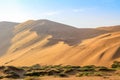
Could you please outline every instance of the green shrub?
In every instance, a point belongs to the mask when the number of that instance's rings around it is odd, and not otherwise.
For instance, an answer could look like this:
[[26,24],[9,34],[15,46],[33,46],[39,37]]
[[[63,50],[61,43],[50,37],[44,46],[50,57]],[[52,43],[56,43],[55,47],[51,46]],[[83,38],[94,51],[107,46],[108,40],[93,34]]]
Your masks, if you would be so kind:
[[113,68],[120,68],[120,62],[116,61],[115,60],[111,66]]
[[32,66],[31,67],[32,70],[37,70],[41,69],[41,66],[38,64],[36,64]]
[[93,72],[80,72],[75,75],[78,77],[85,76],[89,76],[93,75]]
[[4,77],[8,78],[20,78],[20,76],[16,73],[11,71],[11,72]]
[[97,67],[98,69],[98,71],[115,71],[115,70],[102,66]]
[[89,66],[84,66],[79,69],[79,71],[95,71],[95,68],[97,68],[93,65],[87,65]]
[[64,69],[63,73],[64,72],[65,73],[69,73],[67,74],[74,72],[76,70],[72,69]]
[[56,75],[62,72],[56,69],[52,69],[52,70],[45,71],[47,72],[47,75]]
[[67,66],[63,66],[63,68],[80,68],[80,66],[76,66],[66,65]]
[[68,75],[64,73],[59,73],[58,76],[61,77],[68,77]]
[[0,70],[1,70],[5,69],[5,66],[0,66]]
[[23,75],[27,76],[42,76],[48,74],[45,72],[28,72]]
[[1,76],[0,75],[0,79],[3,79],[5,77]]
[[94,72],[94,76],[103,76],[105,75],[101,72]]
[[86,76],[101,76],[105,75],[101,72],[80,72],[76,74],[77,77]]

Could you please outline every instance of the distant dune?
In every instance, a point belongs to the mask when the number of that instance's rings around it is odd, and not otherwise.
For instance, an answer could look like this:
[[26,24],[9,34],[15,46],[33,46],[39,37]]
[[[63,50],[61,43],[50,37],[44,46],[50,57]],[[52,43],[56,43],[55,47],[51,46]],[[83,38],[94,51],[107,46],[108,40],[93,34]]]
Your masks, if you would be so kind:
[[18,23],[10,22],[0,22],[0,55],[1,55],[5,54],[7,50],[10,46],[11,44],[11,40],[14,36],[13,32],[15,24],[16,25],[18,25]]
[[113,26],[101,27],[100,27],[96,29],[103,30],[113,32],[120,31],[120,25],[115,25],[117,26]]
[[0,25],[0,33],[1,31],[0,38],[0,44],[1,42],[0,51],[1,49],[0,54],[4,56],[0,56],[0,65],[8,65],[21,66],[37,64],[46,65],[52,64],[51,65],[59,64],[68,65],[66,64],[75,65],[91,65],[89,64],[109,66],[114,60],[119,60],[120,54],[120,26],[104,27],[97,28],[93,29],[89,28],[82,29],[84,28],[77,28],[67,25],[47,20],[30,20],[23,23],[17,24],[19,23],[15,23],[1,22]]

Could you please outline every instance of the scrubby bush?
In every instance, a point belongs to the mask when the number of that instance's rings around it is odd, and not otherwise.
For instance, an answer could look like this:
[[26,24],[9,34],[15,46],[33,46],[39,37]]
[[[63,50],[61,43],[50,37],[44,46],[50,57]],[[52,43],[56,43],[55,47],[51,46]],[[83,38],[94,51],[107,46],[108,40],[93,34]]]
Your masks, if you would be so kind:
[[104,76],[105,74],[101,72],[80,72],[76,74],[77,77],[86,76]]
[[6,66],[0,66],[0,70],[3,70],[5,67]]
[[61,77],[68,77],[68,75],[64,73],[59,73],[58,76]]
[[50,75],[56,75],[62,72],[56,69],[52,69],[52,70],[45,71],[48,72],[45,74]]
[[90,76],[94,73],[92,72],[80,72],[76,74],[77,77],[86,76]]
[[4,77],[9,78],[20,78],[20,77],[17,73],[10,71],[12,72],[8,74]]
[[80,66],[76,66],[66,65],[67,66],[63,66],[63,68],[80,68]]
[[95,68],[97,68],[93,65],[87,65],[89,66],[84,66],[79,69],[81,71],[95,71]]
[[5,77],[1,76],[0,75],[0,79],[3,79]]
[[64,71],[63,72],[68,74],[74,72],[76,70],[72,69],[64,69]]
[[104,73],[100,72],[94,72],[94,76],[104,76]]
[[116,61],[115,60],[111,66],[113,68],[120,68],[120,62]]
[[39,72],[40,71],[36,72],[28,72],[23,75],[28,76],[42,76],[47,74],[48,73],[43,71]]
[[112,69],[102,66],[97,67],[98,69],[98,71],[114,71],[116,70]]
[[32,70],[37,70],[41,69],[41,66],[38,64],[36,64],[32,66],[31,67]]
[[4,73],[7,74],[11,74],[11,72],[24,72],[24,69],[19,68],[12,66],[6,66],[3,70]]

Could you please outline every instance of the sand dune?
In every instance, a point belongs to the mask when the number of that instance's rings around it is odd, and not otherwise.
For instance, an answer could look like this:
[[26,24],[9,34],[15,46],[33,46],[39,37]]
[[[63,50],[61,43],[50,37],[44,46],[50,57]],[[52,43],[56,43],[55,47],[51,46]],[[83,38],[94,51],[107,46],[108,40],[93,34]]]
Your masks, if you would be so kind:
[[[109,66],[113,60],[119,60],[120,54],[119,56],[120,35],[119,26],[115,27],[90,29],[81,29],[55,22],[47,20],[41,20],[33,21],[35,20],[30,20],[12,27],[11,34],[15,34],[10,37],[9,39],[9,43],[12,45],[9,45],[5,51],[3,56],[0,59],[0,65],[10,65],[21,66],[25,65],[42,64],[40,65],[50,64],[52,65],[59,64],[68,65],[66,64],[77,65],[87,65],[91,64]],[[5,46],[0,46],[1,47],[3,48]],[[1,35],[0,38],[1,39],[2,39]]]
[[103,30],[113,32],[120,31],[120,25],[115,25],[117,26],[112,26],[100,27],[96,29]]
[[14,36],[13,32],[15,24],[16,25],[18,25],[18,23],[10,22],[0,22],[0,55],[3,55],[11,45],[11,40]]

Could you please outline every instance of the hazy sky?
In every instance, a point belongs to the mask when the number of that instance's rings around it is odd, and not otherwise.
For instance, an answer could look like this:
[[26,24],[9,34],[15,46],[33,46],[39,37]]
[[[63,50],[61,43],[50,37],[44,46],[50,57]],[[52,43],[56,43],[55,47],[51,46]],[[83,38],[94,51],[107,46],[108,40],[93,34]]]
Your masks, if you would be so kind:
[[47,19],[63,23],[70,25],[72,25],[78,27],[96,27],[100,26],[115,25],[120,25],[120,0],[0,0],[0,21],[7,21],[22,22],[31,19]]

